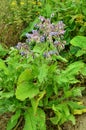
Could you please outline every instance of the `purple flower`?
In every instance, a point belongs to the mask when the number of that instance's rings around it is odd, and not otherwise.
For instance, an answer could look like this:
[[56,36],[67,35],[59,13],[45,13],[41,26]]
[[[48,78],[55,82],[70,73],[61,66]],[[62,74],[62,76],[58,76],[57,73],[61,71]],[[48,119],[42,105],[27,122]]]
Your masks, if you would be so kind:
[[25,36],[28,38],[31,38],[31,34],[27,33],[26,34]]
[[60,42],[56,40],[55,42],[54,40],[54,45],[59,45],[60,43]]
[[62,35],[66,32],[64,30],[60,30],[59,33],[59,35]]
[[25,56],[27,54],[24,52],[20,52],[21,57],[22,56]]
[[30,41],[30,39],[26,39],[26,43],[29,43]]
[[42,22],[46,20],[45,19],[43,16],[39,16],[39,18]]
[[57,54],[57,51],[53,50],[52,50],[48,52],[48,56],[49,55]]
[[52,36],[55,36],[59,34],[58,32],[50,32],[51,37]]
[[59,21],[58,24],[58,29],[63,29],[64,28],[64,24],[63,21]]
[[58,53],[59,52],[55,50],[51,50],[49,51],[44,53],[43,55],[46,59],[47,58],[55,54],[57,55]]
[[19,50],[21,47],[22,43],[20,42],[18,42],[18,43],[15,47]]
[[40,38],[40,42],[44,42],[46,38],[45,36],[41,36]]
[[36,30],[32,30],[33,35],[34,34],[38,34],[38,31]]
[[37,28],[39,27],[38,24],[35,24],[34,27]]
[[47,57],[47,53],[45,53],[43,55],[45,59]]

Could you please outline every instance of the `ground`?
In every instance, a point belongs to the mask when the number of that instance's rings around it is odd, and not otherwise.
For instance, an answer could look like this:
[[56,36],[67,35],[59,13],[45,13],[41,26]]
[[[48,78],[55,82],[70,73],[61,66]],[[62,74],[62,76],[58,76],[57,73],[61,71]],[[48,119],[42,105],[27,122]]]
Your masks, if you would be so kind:
[[[77,115],[76,118],[76,125],[74,126],[70,123],[65,123],[63,126],[62,130],[86,130],[86,113],[85,113],[81,115]],[[86,104],[86,96],[84,96],[82,100],[83,100],[85,106]]]

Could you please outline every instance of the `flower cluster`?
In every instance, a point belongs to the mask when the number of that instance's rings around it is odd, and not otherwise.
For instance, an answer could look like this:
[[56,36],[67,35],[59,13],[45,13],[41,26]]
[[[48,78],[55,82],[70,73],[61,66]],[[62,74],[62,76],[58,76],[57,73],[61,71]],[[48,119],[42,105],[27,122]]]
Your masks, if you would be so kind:
[[25,43],[18,42],[18,44],[14,47],[17,49],[18,49],[21,56],[27,56],[30,52],[29,46]]
[[61,46],[62,47],[64,46],[65,42],[64,40],[63,42],[63,36],[65,32],[64,28],[65,26],[63,22],[64,21],[59,21],[57,24],[51,23],[50,19],[47,19],[42,16],[40,16],[39,19],[40,19],[40,23],[35,25],[35,30],[32,30],[32,33],[26,33],[27,40],[25,41],[29,43],[31,42],[42,43],[48,41],[46,42],[54,43],[52,44],[56,46],[55,47]]
[[[65,26],[63,22],[61,21],[60,20],[57,24],[51,23],[50,19],[47,18],[47,19],[42,16],[39,17],[40,21],[39,23],[34,25],[34,29],[35,27],[34,31],[33,29],[31,33],[26,33],[26,38],[27,36],[26,43],[28,43],[29,43],[29,45],[29,47],[33,45],[33,43],[48,43],[53,45],[54,46],[54,50],[50,50],[49,48],[49,52],[47,51],[48,52],[44,52],[44,57],[48,57],[53,55],[55,55],[53,54],[58,55],[61,50],[64,49],[65,45],[66,42],[63,40],[63,36],[65,32],[64,28]],[[26,45],[22,43],[18,43],[16,47],[17,47],[18,50],[21,50],[21,55],[25,55],[28,54],[28,50],[29,51],[27,46],[28,46],[27,44]],[[25,50],[26,50],[26,52],[22,51]]]

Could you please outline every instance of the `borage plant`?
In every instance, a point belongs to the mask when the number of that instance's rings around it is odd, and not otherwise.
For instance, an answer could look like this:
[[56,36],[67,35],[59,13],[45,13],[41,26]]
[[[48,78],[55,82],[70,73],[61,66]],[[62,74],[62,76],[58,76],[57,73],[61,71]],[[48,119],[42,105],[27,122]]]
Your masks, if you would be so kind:
[[[64,46],[63,37],[62,29],[64,33],[63,28],[59,28],[59,24],[63,26],[64,25],[62,22],[58,22],[58,24],[53,27],[57,30],[51,31],[53,25],[50,23],[46,23],[50,20],[43,17],[41,17],[41,23],[39,23],[38,27],[38,31],[32,33],[27,35],[29,43],[29,47],[24,43],[18,43],[17,48],[17,49],[12,47],[6,59],[0,59],[0,101],[1,99],[0,106],[0,111],[4,113],[10,111],[14,113],[7,125],[7,130],[12,130],[13,128],[18,129],[18,127],[22,120],[26,121],[22,129],[25,130],[45,130],[50,128],[47,126],[47,122],[51,121],[50,125],[51,123],[57,126],[62,124],[67,121],[72,121],[74,125],[75,123],[75,119],[73,115],[75,109],[79,109],[80,110],[86,107],[80,105],[77,103],[79,99],[77,98],[82,96],[81,91],[85,88],[81,87],[78,87],[76,84],[80,82],[77,76],[82,73],[82,71],[85,67],[85,66],[84,62],[80,61],[76,61],[76,62],[70,64],[66,59],[60,56],[60,50],[64,48],[59,48]],[[45,38],[42,43],[42,41],[40,41],[42,36],[45,36]],[[55,41],[59,42],[59,44],[54,44]],[[48,24],[52,26],[48,27]],[[49,27],[49,32],[48,30]],[[53,35],[50,34],[55,34]],[[44,34],[45,31],[45,35]]]

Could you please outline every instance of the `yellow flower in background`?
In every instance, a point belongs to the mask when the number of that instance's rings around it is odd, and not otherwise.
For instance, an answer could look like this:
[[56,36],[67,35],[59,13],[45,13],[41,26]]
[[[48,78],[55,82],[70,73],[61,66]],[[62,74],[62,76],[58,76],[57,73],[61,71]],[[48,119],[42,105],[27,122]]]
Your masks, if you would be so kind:
[[15,4],[17,3],[13,1],[11,4],[13,6],[17,5]]
[[42,3],[40,2],[32,2],[32,4],[36,5],[40,5],[41,7]]
[[26,4],[24,2],[20,2],[21,6],[22,5]]
[[36,3],[37,2],[33,2],[31,3],[35,5]]
[[39,3],[37,4],[41,6],[43,4],[41,2],[37,2]]

